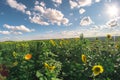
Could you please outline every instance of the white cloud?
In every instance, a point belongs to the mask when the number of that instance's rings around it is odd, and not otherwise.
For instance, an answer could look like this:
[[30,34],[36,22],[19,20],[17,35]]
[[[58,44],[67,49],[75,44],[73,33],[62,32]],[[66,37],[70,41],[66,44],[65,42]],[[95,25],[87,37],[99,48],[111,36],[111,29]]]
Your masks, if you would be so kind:
[[35,5],[39,5],[39,1],[35,1]]
[[[18,10],[28,15],[29,17],[30,22],[42,25],[46,25],[53,24],[61,25],[61,24],[65,25],[70,21],[66,18],[65,18],[63,13],[62,12],[55,9],[50,8],[46,8],[45,3],[44,2],[40,2],[39,4],[39,1],[35,1],[34,11],[31,12],[31,11],[25,9],[27,8],[24,4],[20,3],[19,3],[15,0],[7,0],[7,2],[9,6]],[[52,1],[58,4],[62,4],[62,0],[54,0]],[[26,30],[29,32],[29,31],[27,28]]]
[[49,25],[49,23],[54,24],[52,25],[56,24],[59,25],[63,24],[64,25],[68,24],[69,20],[63,16],[65,15],[60,11],[55,9],[42,7],[43,6],[36,5],[34,8],[35,11],[38,11],[38,13],[33,14],[33,16],[29,18],[31,21],[31,22],[36,23],[42,25]]
[[32,16],[34,17],[29,17],[30,21],[33,23],[34,23],[42,25],[49,25],[49,23],[42,20],[40,16],[36,15]]
[[27,8],[24,4],[20,3],[19,3],[15,0],[7,0],[8,5],[12,8],[14,8],[24,13],[25,13],[25,9]]
[[89,6],[92,4],[92,0],[78,0],[78,3],[80,7]]
[[11,33],[12,32],[6,31],[0,31],[0,34],[4,34],[7,35]]
[[71,9],[76,8],[87,6],[90,6],[92,4],[92,0],[69,0],[70,5]]
[[100,2],[102,0],[95,0],[95,2]]
[[69,1],[71,9],[76,8],[78,5],[78,3],[74,1],[70,0]]
[[55,24],[56,22],[57,25],[66,24],[70,21],[66,18],[63,17],[65,16],[61,13],[62,12],[55,9],[48,8],[48,10],[47,8],[44,14],[45,17],[53,24]]
[[22,32],[10,31],[0,31],[0,34],[8,35],[11,34],[19,35],[23,33]]
[[105,25],[94,25],[94,27],[91,27],[90,30],[93,31],[94,30],[99,31],[102,30],[100,31],[105,30],[110,30],[112,28]]
[[3,25],[3,26],[8,29],[15,31],[20,31],[27,32],[31,32],[35,30],[31,29],[30,29],[23,25],[17,26],[13,26],[6,24]]
[[86,10],[82,8],[79,10],[80,15],[81,14],[83,14]]
[[43,7],[45,7],[45,3],[43,2],[42,2],[39,4]]
[[39,1],[35,1],[35,4],[36,6],[39,5],[43,7],[45,7],[46,4],[44,2],[40,2],[39,4]]
[[39,11],[40,13],[44,13],[45,11],[44,7],[36,5],[34,8],[35,11]]
[[114,19],[109,21],[106,23],[107,26],[112,27],[118,26],[118,24],[117,20]]
[[26,14],[30,16],[31,14],[31,12],[30,11],[26,11]]
[[62,0],[51,0],[54,2],[54,6],[57,7],[61,4],[62,4]]
[[89,16],[88,17],[84,17],[80,22],[80,25],[83,26],[87,26],[93,23],[93,22]]
[[51,0],[54,2],[58,4],[62,4],[62,0]]

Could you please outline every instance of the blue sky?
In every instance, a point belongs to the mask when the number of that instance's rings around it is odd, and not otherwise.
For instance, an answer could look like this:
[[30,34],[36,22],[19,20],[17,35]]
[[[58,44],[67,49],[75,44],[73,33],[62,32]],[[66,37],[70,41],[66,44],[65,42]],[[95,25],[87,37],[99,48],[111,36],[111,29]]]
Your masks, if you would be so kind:
[[107,34],[116,35],[120,35],[119,30],[120,32],[120,13],[119,8],[120,0],[1,0],[0,5],[0,41],[11,40],[32,40],[45,39],[64,38],[68,38],[79,37],[81,33],[83,33],[85,37],[93,37],[106,36]]

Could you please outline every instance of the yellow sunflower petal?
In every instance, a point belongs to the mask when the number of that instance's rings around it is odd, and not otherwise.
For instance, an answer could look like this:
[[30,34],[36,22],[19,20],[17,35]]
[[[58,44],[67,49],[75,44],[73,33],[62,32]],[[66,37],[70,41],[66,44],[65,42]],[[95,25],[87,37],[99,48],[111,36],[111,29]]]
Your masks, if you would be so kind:
[[87,60],[85,55],[83,53],[81,57],[82,58],[82,62],[86,63]]
[[100,65],[95,65],[95,67],[94,65],[92,69],[94,76],[100,75],[98,74],[103,73],[104,70],[102,66]]
[[32,58],[32,54],[26,54],[24,58],[26,59],[24,60],[30,60]]
[[107,34],[107,38],[110,39],[112,39],[112,36],[109,34]]
[[55,69],[55,66],[49,66],[49,70],[51,70],[51,71]]
[[50,66],[46,63],[44,63],[44,67],[47,68]]

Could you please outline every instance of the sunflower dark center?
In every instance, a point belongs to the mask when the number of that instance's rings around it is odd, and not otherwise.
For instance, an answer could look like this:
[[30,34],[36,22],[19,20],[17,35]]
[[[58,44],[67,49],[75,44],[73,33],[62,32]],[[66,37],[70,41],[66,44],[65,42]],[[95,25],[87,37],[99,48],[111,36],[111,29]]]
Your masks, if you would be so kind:
[[96,68],[95,69],[96,72],[100,72],[100,68],[98,67]]

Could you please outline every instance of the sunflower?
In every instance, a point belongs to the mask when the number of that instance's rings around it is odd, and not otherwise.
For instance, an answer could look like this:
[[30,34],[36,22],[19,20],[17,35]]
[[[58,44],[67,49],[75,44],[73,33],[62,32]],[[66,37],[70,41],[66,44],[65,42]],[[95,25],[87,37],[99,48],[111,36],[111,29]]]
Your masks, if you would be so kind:
[[61,40],[59,44],[60,44],[61,47],[63,44],[63,42]]
[[110,39],[112,39],[112,36],[109,34],[107,34],[107,38]]
[[26,59],[24,60],[30,60],[32,58],[32,54],[26,54],[24,58]]
[[118,49],[119,47],[119,45],[115,45],[115,48]]
[[47,68],[50,66],[46,63],[44,63],[44,67]]
[[50,40],[51,44],[54,46],[57,44],[53,41],[55,40]]
[[95,67],[94,65],[92,69],[94,76],[100,75],[98,74],[103,73],[104,70],[102,66],[100,65],[95,65]]
[[82,62],[86,63],[87,59],[86,61],[86,57],[83,53],[81,57],[82,58]]
[[49,70],[51,70],[51,71],[55,69],[55,66],[49,66]]

